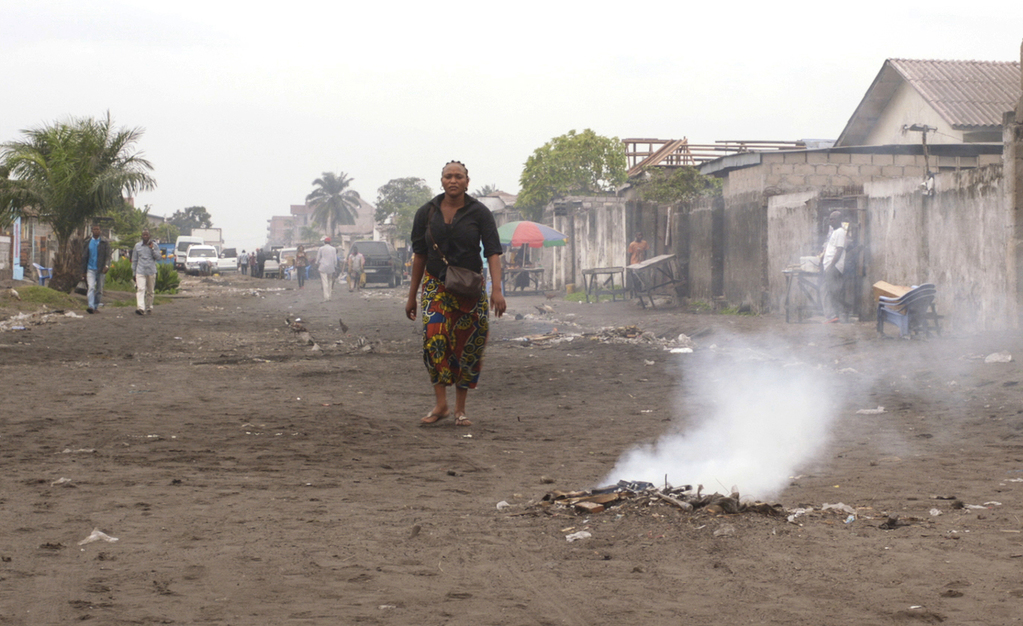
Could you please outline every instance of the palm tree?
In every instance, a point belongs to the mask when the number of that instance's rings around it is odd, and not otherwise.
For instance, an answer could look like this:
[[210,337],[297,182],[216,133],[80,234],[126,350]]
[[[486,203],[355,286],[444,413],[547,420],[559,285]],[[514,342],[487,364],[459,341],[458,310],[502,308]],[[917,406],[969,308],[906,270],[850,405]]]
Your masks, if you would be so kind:
[[482,187],[475,190],[472,195],[478,198],[487,196],[494,192],[498,191],[496,185],[487,184]]
[[57,241],[54,275],[49,284],[56,289],[70,291],[80,278],[78,239],[73,237],[78,232],[83,232],[89,220],[124,202],[123,194],[133,195],[154,188],[156,183],[150,174],[153,166],[133,148],[142,136],[143,129],[115,129],[109,112],[105,119],[75,118],[23,132],[24,139],[0,144],[0,221],[25,213],[31,213],[52,227]]
[[336,225],[353,225],[358,215],[358,209],[360,205],[360,197],[358,192],[347,188],[352,181],[343,171],[337,174],[330,172],[323,172],[322,176],[313,181],[313,185],[317,187],[306,197],[306,201],[313,210],[312,217],[312,222],[321,226],[329,236],[334,236]]

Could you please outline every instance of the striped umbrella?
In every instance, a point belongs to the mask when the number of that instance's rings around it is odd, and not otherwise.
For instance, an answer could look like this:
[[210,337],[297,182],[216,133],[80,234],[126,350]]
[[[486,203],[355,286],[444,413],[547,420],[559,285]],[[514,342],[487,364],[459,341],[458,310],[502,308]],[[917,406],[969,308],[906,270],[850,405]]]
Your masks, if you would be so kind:
[[513,221],[499,227],[498,231],[501,243],[515,247],[526,245],[534,248],[545,247],[564,246],[567,239],[566,235],[545,225],[530,221]]

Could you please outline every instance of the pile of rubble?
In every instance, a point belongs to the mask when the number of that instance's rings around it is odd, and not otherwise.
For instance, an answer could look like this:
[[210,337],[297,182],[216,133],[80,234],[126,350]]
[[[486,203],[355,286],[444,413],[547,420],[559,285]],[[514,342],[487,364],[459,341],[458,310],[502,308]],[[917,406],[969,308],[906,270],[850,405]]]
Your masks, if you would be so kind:
[[552,515],[562,512],[571,512],[575,514],[596,514],[612,509],[621,512],[628,510],[634,511],[654,506],[673,507],[687,513],[702,512],[713,515],[756,513],[773,517],[783,517],[786,511],[780,505],[757,502],[742,502],[737,490],[726,496],[718,493],[703,495],[701,485],[694,489],[690,486],[659,488],[648,482],[623,480],[614,485],[587,491],[575,491],[569,492],[555,491],[547,494],[530,508],[536,511]]
[[31,327],[45,324],[56,323],[62,318],[82,318],[83,316],[73,311],[57,310],[49,310],[44,308],[44,310],[30,313],[20,313],[9,318],[0,321],[0,332],[13,331],[22,331],[27,330]]
[[695,345],[692,339],[683,333],[674,338],[667,338],[659,337],[651,332],[642,330],[634,325],[617,327],[605,327],[591,332],[575,333],[565,333],[554,331],[542,334],[530,335],[515,338],[510,340],[524,346],[550,346],[573,341],[580,338],[607,344],[624,344],[660,346],[664,350],[670,351],[674,353],[688,353],[693,351]]

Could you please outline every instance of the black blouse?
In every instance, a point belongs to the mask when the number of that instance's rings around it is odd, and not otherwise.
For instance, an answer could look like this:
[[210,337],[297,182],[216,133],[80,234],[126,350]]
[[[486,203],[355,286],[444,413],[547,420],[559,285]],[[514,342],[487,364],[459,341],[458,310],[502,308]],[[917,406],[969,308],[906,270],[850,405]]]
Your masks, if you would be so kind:
[[[489,208],[469,195],[465,196],[465,205],[456,212],[451,224],[445,224],[440,205],[445,194],[441,194],[419,208],[414,218],[411,236],[413,253],[427,256],[426,270],[434,277],[444,280],[446,267],[437,250],[433,248],[434,240],[450,264],[479,272],[482,270],[481,247],[486,258],[503,253],[493,214]],[[427,221],[432,206],[433,212],[430,229],[433,239],[427,237]]]

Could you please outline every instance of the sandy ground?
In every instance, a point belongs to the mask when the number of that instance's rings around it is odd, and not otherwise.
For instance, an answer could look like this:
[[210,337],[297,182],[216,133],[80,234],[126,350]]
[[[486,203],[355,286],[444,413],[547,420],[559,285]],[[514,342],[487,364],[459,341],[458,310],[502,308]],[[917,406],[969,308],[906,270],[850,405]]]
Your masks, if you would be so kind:
[[[751,317],[639,309],[634,302],[588,305],[551,301],[554,314],[540,314],[541,296],[511,296],[508,316],[494,323],[481,385],[470,397],[471,428],[418,426],[433,398],[419,352],[419,325],[403,319],[403,291],[377,288],[322,304],[315,282],[299,292],[288,282],[236,277],[186,280],[184,294],[145,318],[124,307],[0,334],[0,624],[448,624],[545,625],[725,623],[788,624],[1008,624],[1023,621],[1023,404],[1020,363],[985,363],[984,356],[1003,349],[1023,359],[1020,336],[947,336],[929,341],[877,339],[872,323],[787,325],[779,316]],[[608,476],[623,453],[670,432],[689,432],[733,393],[752,395],[738,427],[679,455],[753,459],[753,471],[784,476],[772,500],[786,509],[785,516],[687,514],[668,505],[629,506],[590,515],[535,505],[547,492],[593,488]],[[799,388],[758,395],[766,385],[737,376],[752,363],[782,373],[801,372],[828,392],[790,405]],[[809,411],[812,459],[790,460],[808,442],[771,438]],[[650,335],[624,344],[581,335],[601,328],[633,324]],[[694,338],[693,354],[672,354],[662,344],[682,333]],[[286,316],[300,316],[317,348],[285,325]],[[557,329],[561,341],[515,341]],[[118,540],[80,544],[95,528]],[[841,502],[854,510],[821,512],[823,504]],[[565,536],[583,529],[593,536],[570,543]],[[904,525],[882,529],[890,515]],[[881,406],[884,414],[856,413]]]

